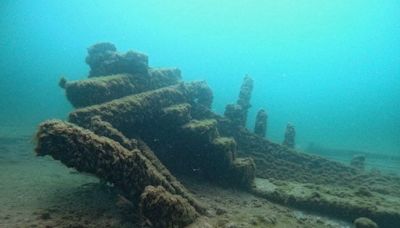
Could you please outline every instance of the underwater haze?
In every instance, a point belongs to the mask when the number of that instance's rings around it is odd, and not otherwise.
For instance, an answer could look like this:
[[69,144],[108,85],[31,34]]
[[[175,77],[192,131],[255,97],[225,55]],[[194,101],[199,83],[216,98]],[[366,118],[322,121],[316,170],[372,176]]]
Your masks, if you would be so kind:
[[226,104],[235,102],[244,75],[249,74],[254,79],[255,85],[247,126],[252,130],[256,113],[261,108],[265,108],[269,115],[267,138],[281,143],[287,122],[295,124],[297,133],[297,148],[304,150],[311,142],[329,148],[340,148],[386,154],[400,154],[400,6],[399,0],[335,1],[313,0],[306,1],[206,0],[97,1],[3,0],[0,4],[0,125],[2,135],[12,134],[17,129],[32,133],[39,122],[49,118],[65,118],[72,107],[65,98],[63,90],[56,85],[62,75],[70,80],[87,78],[89,68],[84,62],[87,47],[95,43],[105,41],[114,43],[120,51],[126,51],[130,48],[146,53],[152,66],[175,66],[181,68],[184,80],[206,80],[214,92],[214,110],[222,114]]

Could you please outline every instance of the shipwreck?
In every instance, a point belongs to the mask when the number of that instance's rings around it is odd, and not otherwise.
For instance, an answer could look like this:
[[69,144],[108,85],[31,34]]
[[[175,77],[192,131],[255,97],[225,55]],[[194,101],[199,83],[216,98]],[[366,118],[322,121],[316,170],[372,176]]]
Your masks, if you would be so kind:
[[295,151],[295,127],[288,123],[283,144],[271,142],[266,135],[268,116],[263,108],[258,112],[253,132],[246,128],[247,117],[251,104],[251,96],[254,83],[250,76],[245,77],[236,103],[227,105],[223,116],[212,111],[213,93],[205,81],[184,82],[179,68],[153,68],[148,65],[148,55],[133,51],[120,54],[112,43],[98,43],[89,48],[86,62],[90,67],[88,79],[69,82],[65,77],[60,80],[59,86],[65,90],[66,97],[75,109],[69,115],[67,121],[49,120],[40,124],[37,134],[36,154],[42,156],[48,155],[81,172],[90,173],[120,189],[126,197],[139,207],[143,225],[154,227],[183,227],[198,222],[200,218],[208,216],[207,208],[181,184],[176,175],[199,177],[217,185],[246,191],[274,202],[341,218],[345,220],[352,221],[360,217],[368,217],[383,227],[396,227],[400,222],[400,204],[395,199],[400,200],[400,177],[368,171],[313,155]]

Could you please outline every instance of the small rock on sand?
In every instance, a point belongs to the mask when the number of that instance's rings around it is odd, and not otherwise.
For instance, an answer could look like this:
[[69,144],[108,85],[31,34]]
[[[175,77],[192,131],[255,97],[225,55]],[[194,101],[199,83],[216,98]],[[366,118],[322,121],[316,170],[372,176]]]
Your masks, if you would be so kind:
[[359,217],[361,218],[358,218],[353,222],[356,228],[378,228],[378,225],[374,222],[368,218],[364,217]]

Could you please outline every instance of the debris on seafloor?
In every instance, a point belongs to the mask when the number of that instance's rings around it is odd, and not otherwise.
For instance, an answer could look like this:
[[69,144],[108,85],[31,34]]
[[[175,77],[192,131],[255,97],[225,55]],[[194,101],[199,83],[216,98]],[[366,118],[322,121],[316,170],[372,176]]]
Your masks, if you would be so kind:
[[364,170],[365,168],[365,161],[366,159],[364,155],[358,154],[356,156],[355,154],[351,160],[350,165],[355,168],[357,169]]
[[167,191],[161,186],[156,187],[149,185],[145,189],[140,198],[140,207],[141,213],[144,217],[148,219],[149,225],[153,227],[183,227],[188,225],[194,222],[199,215],[193,207],[187,201],[179,195],[174,195]]
[[[199,177],[217,185],[241,189],[275,202],[339,217],[351,221],[359,217],[368,217],[384,227],[395,227],[400,221],[399,206],[380,198],[383,193],[400,198],[400,179],[396,177],[370,174],[343,164],[293,150],[295,143],[295,133],[293,125],[287,125],[284,146],[264,139],[268,115],[262,109],[258,114],[253,134],[245,128],[254,81],[247,75],[244,79],[236,104],[227,105],[223,117],[211,111],[213,92],[204,81],[182,82],[180,69],[174,68],[152,68],[148,66],[148,56],[131,51],[124,54],[118,53],[112,43],[100,43],[89,48],[86,60],[90,67],[89,79],[74,81],[61,80],[59,84],[65,90],[67,98],[76,109],[69,114],[68,121],[50,120],[41,124],[37,133],[36,154],[49,155],[69,167],[95,175],[119,188],[130,201],[138,203],[143,225],[158,227],[182,227],[192,223],[207,228],[207,208],[181,184],[173,174],[191,177]],[[351,189],[363,189],[363,185],[371,185],[368,189],[370,200]],[[382,199],[379,206],[372,208],[370,204]],[[303,191],[291,191],[300,187]],[[361,203],[355,205],[351,199]]]

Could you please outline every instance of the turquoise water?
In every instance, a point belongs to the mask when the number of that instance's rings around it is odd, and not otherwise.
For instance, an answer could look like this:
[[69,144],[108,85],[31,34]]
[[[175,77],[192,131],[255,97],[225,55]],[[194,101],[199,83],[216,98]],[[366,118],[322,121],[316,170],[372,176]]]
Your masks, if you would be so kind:
[[341,148],[400,155],[400,12],[400,2],[396,0],[380,1],[227,1],[196,0],[192,1],[177,0],[169,1],[43,1],[17,1],[5,0],[0,2],[0,117],[1,135],[11,134],[14,129],[26,128],[29,133],[40,121],[50,118],[64,118],[72,108],[57,84],[61,74],[70,79],[81,79],[87,76],[89,68],[84,62],[87,47],[99,41],[109,41],[114,43],[121,52],[132,48],[148,54],[151,66],[176,66],[181,68],[185,80],[205,79],[214,91],[215,99],[213,109],[222,114],[226,104],[235,101],[243,76],[248,73],[256,81],[248,125],[252,129],[255,114],[259,108],[266,108],[269,114],[268,138],[281,143],[287,121],[293,123],[297,130],[297,148],[304,149],[311,142],[331,148]]

